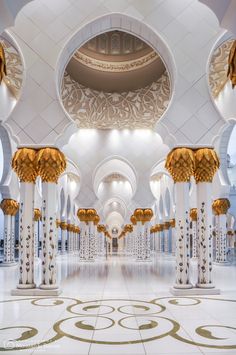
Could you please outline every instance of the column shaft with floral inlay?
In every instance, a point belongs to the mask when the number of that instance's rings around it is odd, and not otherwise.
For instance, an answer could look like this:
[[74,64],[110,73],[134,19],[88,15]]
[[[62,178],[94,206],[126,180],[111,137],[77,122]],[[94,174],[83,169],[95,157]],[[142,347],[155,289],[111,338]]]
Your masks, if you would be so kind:
[[175,148],[168,154],[165,166],[171,175],[175,183],[176,201],[176,214],[175,218],[176,222],[176,280],[174,288],[191,288],[192,286],[189,279],[189,261],[190,257],[189,248],[189,185],[190,179],[193,174],[195,165],[194,164],[194,155],[191,149],[185,148]]
[[230,207],[230,203],[228,199],[226,198],[221,198],[216,200],[215,200],[212,205],[213,210],[216,216],[216,257],[215,261],[220,264],[224,264],[228,262],[227,259],[227,227],[226,223],[227,219],[226,215]]
[[0,207],[3,211],[4,215],[4,244],[3,257],[3,261],[2,265],[6,266],[15,265],[15,232],[14,228],[15,222],[15,215],[17,212],[19,207],[18,202],[12,199],[5,199],[1,201]]
[[169,240],[170,232],[169,234],[170,230],[170,224],[167,220],[165,223],[164,221],[164,251],[167,255],[169,252]]
[[36,159],[37,151],[29,148],[20,148],[15,153],[12,160],[12,167],[20,179],[20,193],[19,216],[19,282],[16,288],[25,289],[35,288],[34,277],[34,220],[33,222],[34,214],[34,194],[35,182],[37,177],[38,171],[37,163]]
[[59,241],[60,237],[59,239],[60,235],[60,223],[62,223],[58,220],[60,219],[56,219],[57,236],[56,241],[56,251],[58,255],[59,253]]
[[67,223],[65,221],[61,221],[60,225],[61,231],[61,254],[65,254],[66,252],[66,248],[67,232]]
[[192,258],[195,259],[196,259],[198,255],[198,251],[199,247],[198,245],[197,230],[197,208],[192,208],[190,211],[190,216],[191,220],[190,225],[190,237],[192,241]]
[[69,221],[67,224],[67,233],[68,249],[68,253],[72,253],[73,249],[73,223],[72,225]]
[[212,236],[212,224],[213,220],[212,213],[212,180],[219,166],[219,159],[214,149],[208,148],[202,148],[195,151],[195,165],[194,175],[197,185],[197,199],[198,217],[197,221],[198,227],[199,248],[198,265],[198,281],[197,286],[201,288],[213,288],[214,286],[212,279],[212,263],[213,259]]
[[176,234],[175,223],[175,219],[171,219],[170,221],[171,233],[171,252],[174,257],[176,253]]
[[133,232],[132,236],[133,240],[133,254],[132,254],[135,259],[137,256],[137,220],[135,216],[133,215],[135,214],[131,215],[130,220],[132,224],[133,228]]
[[34,210],[34,257],[37,258],[38,258],[38,252],[39,230],[39,222],[41,218],[41,213],[40,209],[36,208]]
[[40,149],[37,155],[38,171],[42,181],[42,225],[43,229],[42,248],[42,280],[40,288],[49,290],[58,288],[57,282],[56,261],[57,230],[56,223],[56,214],[57,192],[57,182],[59,177],[66,167],[66,160],[64,154],[55,148],[50,148],[46,148]]

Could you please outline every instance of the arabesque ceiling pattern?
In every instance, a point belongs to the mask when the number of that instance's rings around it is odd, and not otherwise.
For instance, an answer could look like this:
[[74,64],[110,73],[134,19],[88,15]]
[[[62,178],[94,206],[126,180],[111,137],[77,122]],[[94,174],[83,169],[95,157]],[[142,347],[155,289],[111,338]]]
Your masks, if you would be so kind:
[[62,99],[64,107],[71,117],[78,125],[81,128],[115,129],[153,128],[164,112],[167,108],[170,98],[170,83],[166,71],[157,81],[144,88],[133,91],[120,93],[111,93],[101,92],[87,88],[75,81],[67,73],[64,77],[62,88]]
[[19,54],[15,48],[5,39],[1,37],[0,38],[0,42],[2,43],[4,50],[6,59],[7,69],[7,76],[3,79],[10,90],[13,96],[17,99],[19,98],[19,95],[22,84],[23,76],[23,67],[21,58]]
[[235,40],[231,39],[224,42],[214,50],[210,63],[209,72],[209,81],[211,92],[214,98],[216,98],[224,87],[228,80],[227,74],[228,62],[228,58],[230,50],[231,47],[234,41]]

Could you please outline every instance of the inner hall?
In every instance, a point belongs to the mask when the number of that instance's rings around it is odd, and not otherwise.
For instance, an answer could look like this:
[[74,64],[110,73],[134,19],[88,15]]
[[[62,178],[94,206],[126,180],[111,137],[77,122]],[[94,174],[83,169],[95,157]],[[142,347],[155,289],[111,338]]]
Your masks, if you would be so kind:
[[236,354],[236,88],[236,0],[59,0],[0,0],[0,353],[15,354],[121,355]]

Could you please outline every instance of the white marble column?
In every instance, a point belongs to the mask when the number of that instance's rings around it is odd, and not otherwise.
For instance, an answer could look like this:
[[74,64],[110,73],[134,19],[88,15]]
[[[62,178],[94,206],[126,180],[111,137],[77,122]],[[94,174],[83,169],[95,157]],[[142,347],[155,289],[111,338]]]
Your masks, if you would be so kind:
[[164,223],[160,223],[159,225],[160,227],[159,236],[160,238],[159,237],[160,248],[160,252],[163,253],[164,251]]
[[68,253],[72,253],[73,249],[73,223],[72,225],[69,221],[67,224],[67,239]]
[[213,210],[215,214],[216,220],[216,226],[215,230],[216,236],[216,257],[215,262],[218,264],[223,265],[228,263],[227,256],[227,224],[226,226],[227,219],[226,215],[230,207],[230,203],[228,199],[226,198],[221,198],[216,200],[215,200],[212,205]]
[[[37,176],[37,152],[35,149],[27,148],[20,148],[15,153],[12,160],[12,167],[20,179],[20,193],[19,216],[19,282],[16,289],[30,289],[35,288],[34,277],[34,224],[33,220],[34,212],[33,213],[34,205],[34,193],[35,183]],[[11,294],[19,294],[21,290],[13,290]]]
[[191,288],[189,268],[190,255],[189,238],[189,187],[190,179],[194,171],[194,154],[191,149],[179,147],[172,150],[167,157],[165,166],[173,178],[175,185],[176,209],[176,213],[175,217],[176,223],[176,279],[174,286],[174,289],[187,289]]
[[57,236],[56,241],[56,252],[58,256],[59,252],[59,244],[60,230],[60,226],[61,222],[58,220],[60,219],[56,219]]
[[145,254],[143,254],[143,260],[146,261],[150,261],[151,254],[151,250],[150,229],[150,220],[146,221],[145,220],[144,227],[144,234],[143,232],[144,240],[144,248]]
[[161,226],[162,225],[158,224],[156,226],[157,233],[156,231],[156,251],[159,253],[161,250],[161,246],[160,242],[161,238],[161,233],[160,235],[161,231]]
[[3,266],[11,266],[16,264],[15,261],[15,232],[14,228],[15,218],[15,213],[16,215],[18,208],[18,202],[12,199],[5,199],[1,201],[0,207],[3,211],[4,215],[4,244],[3,257],[3,261],[0,265]]
[[195,151],[195,166],[194,175],[197,185],[197,197],[198,219],[197,218],[198,232],[197,230],[199,240],[198,247],[199,254],[198,259],[198,278],[197,287],[207,289],[215,287],[212,278],[213,259],[212,236],[212,225],[213,221],[212,210],[212,179],[219,166],[219,160],[217,155],[213,149],[207,148],[202,148]]
[[66,248],[67,232],[67,223],[64,221],[63,220],[60,224],[61,232],[61,253],[63,256],[66,252]]
[[38,258],[38,249],[39,233],[39,221],[41,217],[41,213],[40,209],[36,208],[34,210],[34,256],[37,260]]
[[90,220],[88,224],[89,228],[89,261],[95,262],[95,228],[94,221],[92,220]]
[[40,286],[41,289],[47,290],[49,295],[51,290],[53,294],[59,293],[59,287],[57,281],[56,254],[57,238],[56,216],[57,210],[57,182],[59,177],[66,167],[66,160],[64,154],[57,149],[53,148],[43,148],[39,150],[37,158],[39,172],[42,182],[42,226],[43,230],[42,241],[42,280]]
[[167,220],[165,223],[164,221],[164,250],[165,254],[169,254],[169,242],[170,234],[169,232],[170,224]]
[[135,259],[137,256],[137,220],[133,213],[130,218],[130,222],[132,223],[133,230],[132,234],[133,242],[133,250],[132,255]]
[[174,257],[176,253],[176,234],[175,223],[175,219],[171,219],[170,221],[171,231],[171,252]]
[[190,216],[191,220],[190,225],[190,238],[192,241],[192,259],[196,259],[198,256],[198,244],[197,227],[197,208],[193,208],[191,209],[190,210]]

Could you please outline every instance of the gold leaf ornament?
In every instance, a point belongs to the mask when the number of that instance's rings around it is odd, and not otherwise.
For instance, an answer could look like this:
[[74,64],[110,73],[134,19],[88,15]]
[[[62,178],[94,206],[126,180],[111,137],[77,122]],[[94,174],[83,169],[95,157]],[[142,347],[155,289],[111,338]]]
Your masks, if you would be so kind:
[[195,166],[195,162],[194,155],[193,151],[189,148],[186,148],[182,147],[180,148],[176,148],[171,151],[167,156],[165,164],[165,167],[173,178],[174,182],[189,182],[192,175],[193,175]]
[[48,148],[43,148],[38,151],[37,158],[38,172],[41,177],[43,182],[46,182],[57,183],[59,176],[65,171],[66,167],[66,159],[63,153],[59,150],[55,148],[51,148],[47,147]]
[[18,176],[21,182],[35,183],[38,173],[38,168],[36,159],[37,153],[38,152],[34,149],[28,148],[19,148],[15,153],[12,159],[12,167]]

